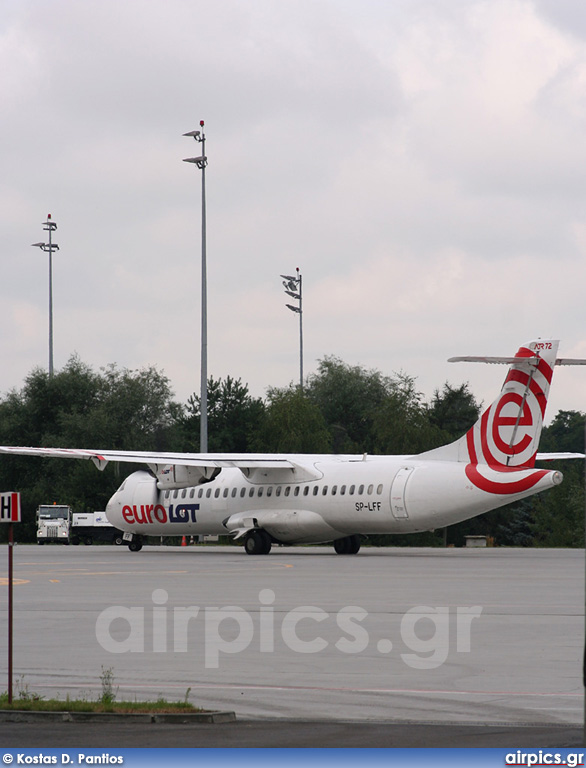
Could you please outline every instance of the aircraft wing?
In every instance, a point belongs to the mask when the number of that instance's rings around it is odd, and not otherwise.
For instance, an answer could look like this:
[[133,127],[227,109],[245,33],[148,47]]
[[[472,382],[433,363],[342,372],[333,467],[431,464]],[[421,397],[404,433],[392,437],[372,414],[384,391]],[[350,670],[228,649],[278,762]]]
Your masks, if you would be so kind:
[[[119,462],[146,464],[158,478],[160,487],[184,487],[189,477],[195,485],[200,478],[212,479],[222,468],[238,468],[249,478],[256,474],[260,474],[269,482],[285,482],[294,478],[299,481],[321,478],[322,474],[313,467],[312,457],[308,456],[303,465],[287,456],[278,454],[205,454],[164,452],[103,450],[0,446],[0,454],[91,460],[99,470],[103,470],[110,461]],[[180,473],[176,468],[190,468]],[[168,472],[169,467],[175,468],[172,474]]]
[[285,456],[276,455],[248,454],[201,454],[166,452],[96,450],[82,449],[25,447],[0,446],[0,453],[8,454],[58,458],[66,458],[92,460],[99,470],[103,470],[110,461],[133,463],[203,467],[274,468],[281,468],[294,466]]

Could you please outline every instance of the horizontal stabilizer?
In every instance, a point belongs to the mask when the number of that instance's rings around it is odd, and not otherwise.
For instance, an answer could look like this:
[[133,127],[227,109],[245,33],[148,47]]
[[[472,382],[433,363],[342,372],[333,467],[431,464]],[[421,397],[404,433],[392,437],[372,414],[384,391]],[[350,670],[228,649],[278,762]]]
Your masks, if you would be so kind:
[[[467,356],[456,356],[448,359],[448,362],[477,362],[489,364],[502,364],[513,365],[520,362],[519,358],[511,357]],[[538,362],[539,359],[536,355],[531,357],[526,357],[522,358],[521,362],[533,363],[534,364]]]
[[[522,362],[533,364],[537,364],[540,358],[536,356],[519,359],[518,357],[460,356],[448,358],[448,362],[477,362],[489,364],[502,364],[513,365]],[[554,365],[559,366],[586,365],[586,359],[556,358]]]
[[535,455],[537,460],[546,461],[558,460],[573,459],[582,459],[586,458],[586,454],[582,453],[570,452],[539,452]]

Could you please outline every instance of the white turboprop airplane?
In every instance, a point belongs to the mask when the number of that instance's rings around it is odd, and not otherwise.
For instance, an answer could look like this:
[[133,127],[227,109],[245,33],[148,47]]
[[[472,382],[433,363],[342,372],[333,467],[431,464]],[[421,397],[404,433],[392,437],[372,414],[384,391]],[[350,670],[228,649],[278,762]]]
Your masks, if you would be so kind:
[[463,437],[442,447],[412,456],[239,454],[196,454],[11,447],[0,447],[0,453],[90,459],[102,470],[111,461],[147,464],[149,470],[131,473],[109,501],[106,511],[109,522],[123,531],[131,552],[141,550],[143,536],[225,534],[243,538],[247,554],[268,554],[273,543],[290,544],[333,542],[337,554],[356,554],[360,548],[360,535],[422,532],[448,526],[561,484],[562,473],[534,467],[536,459],[581,458],[584,454],[541,454],[537,452],[554,365],[586,365],[586,360],[556,359],[559,341],[539,339],[522,346],[514,357],[460,357],[449,360],[510,364],[510,368],[499,396]]

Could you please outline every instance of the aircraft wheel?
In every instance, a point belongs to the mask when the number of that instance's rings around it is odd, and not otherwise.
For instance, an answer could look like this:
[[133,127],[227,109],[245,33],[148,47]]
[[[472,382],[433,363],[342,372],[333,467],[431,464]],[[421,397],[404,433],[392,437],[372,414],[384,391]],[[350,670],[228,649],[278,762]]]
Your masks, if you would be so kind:
[[337,554],[357,554],[360,548],[360,540],[357,535],[353,535],[334,541],[334,548]]
[[114,545],[119,546],[123,544],[124,542],[122,536],[116,536],[113,540],[113,542],[112,542]]
[[255,555],[268,554],[271,549],[271,540],[269,536],[265,531],[259,530],[248,532],[245,539],[244,545],[246,553],[250,555]]
[[128,545],[129,551],[136,552],[140,551],[142,548],[142,542],[132,540]]

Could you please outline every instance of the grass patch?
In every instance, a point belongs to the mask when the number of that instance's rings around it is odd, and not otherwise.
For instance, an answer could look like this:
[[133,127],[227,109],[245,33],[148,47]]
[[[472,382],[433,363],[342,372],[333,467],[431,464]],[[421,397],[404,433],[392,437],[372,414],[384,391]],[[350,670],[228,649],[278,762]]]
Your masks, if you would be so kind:
[[12,702],[8,703],[8,692],[0,693],[0,709],[5,710],[57,712],[126,713],[179,714],[204,712],[207,711],[196,707],[189,702],[191,688],[187,688],[183,701],[170,702],[161,697],[154,701],[116,701],[118,690],[114,685],[114,674],[112,668],[106,668],[102,666],[100,675],[101,687],[101,694],[96,701],[83,696],[73,699],[68,696],[64,699],[46,699],[42,696],[29,690],[28,684],[24,683],[24,676],[17,678],[15,686],[16,693],[13,697]]
[[3,692],[0,696],[0,709],[5,710],[62,712],[61,711],[75,712],[118,713],[152,713],[164,714],[175,713],[180,714],[201,712],[205,711],[185,701],[175,702],[170,702],[163,698],[152,701],[141,702],[135,701],[117,701],[106,703],[84,699],[73,699],[69,697],[62,699],[46,699],[39,697],[13,698],[12,704],[8,703],[8,694]]

